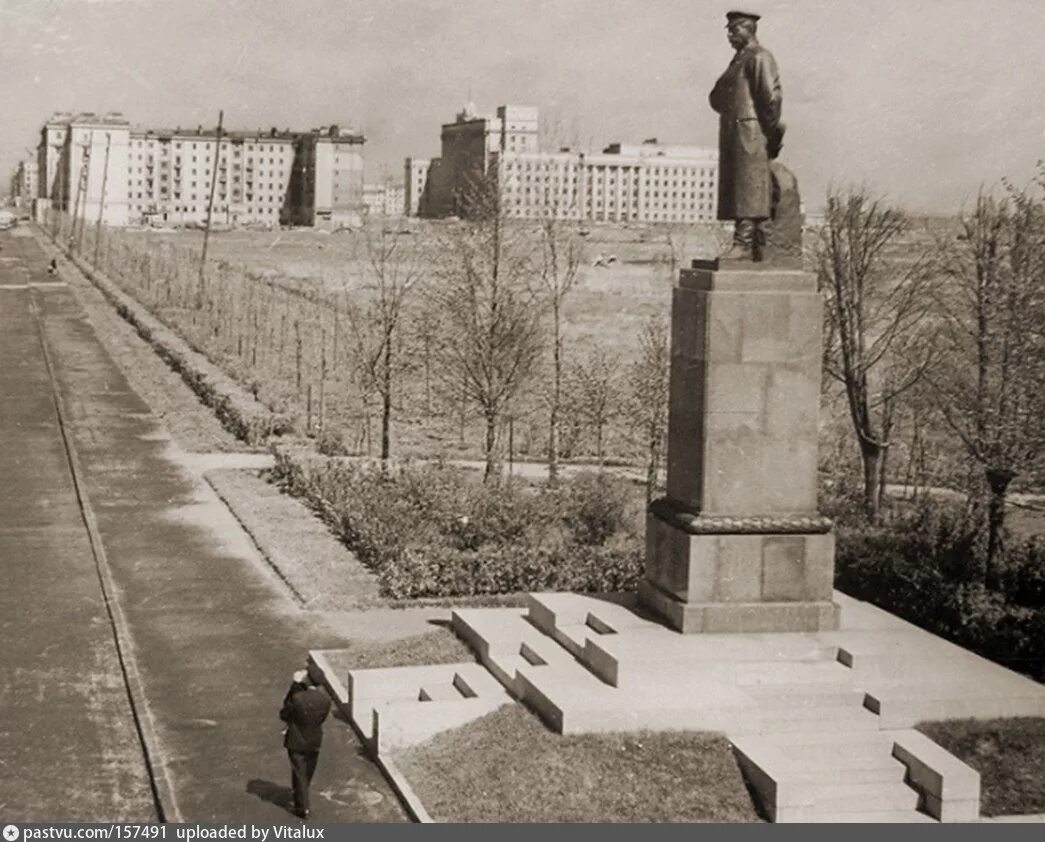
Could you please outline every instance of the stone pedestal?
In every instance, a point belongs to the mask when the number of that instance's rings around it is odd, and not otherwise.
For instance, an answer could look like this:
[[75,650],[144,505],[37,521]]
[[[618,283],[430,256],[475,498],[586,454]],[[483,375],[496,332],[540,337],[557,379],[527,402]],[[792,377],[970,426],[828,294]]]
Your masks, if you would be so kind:
[[683,271],[673,299],[667,497],[652,504],[648,515],[645,577],[640,589],[643,601],[682,632],[816,631],[837,628],[838,609],[831,601],[834,567],[834,539],[829,521],[817,512],[817,429],[821,368],[822,303],[813,274],[797,270],[696,268]]

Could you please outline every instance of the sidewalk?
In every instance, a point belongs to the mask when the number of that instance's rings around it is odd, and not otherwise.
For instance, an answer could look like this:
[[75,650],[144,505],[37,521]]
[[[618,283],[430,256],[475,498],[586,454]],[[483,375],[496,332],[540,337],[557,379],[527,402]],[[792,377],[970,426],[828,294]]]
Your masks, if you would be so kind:
[[[149,786],[84,521],[81,516],[50,390],[48,375],[31,309],[33,300],[67,295],[46,272],[42,253],[33,239],[1,236],[4,259],[0,266],[0,556],[4,586],[0,590],[0,672],[0,811],[4,820],[150,821],[155,817]],[[50,289],[28,289],[28,283],[52,284]]]
[[[319,615],[301,611],[287,595],[231,514],[176,447],[98,342],[94,329],[67,289],[53,289],[37,297],[73,444],[78,454],[86,489],[132,641],[126,641],[141,677],[142,708],[156,737],[151,749],[158,774],[166,776],[174,803],[164,804],[170,820],[282,822],[288,820],[289,770],[276,715],[292,671],[302,666],[309,647],[341,645],[343,638]],[[404,820],[404,814],[376,768],[362,756],[348,729],[331,721],[313,788],[313,818],[317,823]],[[61,648],[67,635],[77,638],[81,622],[64,631],[84,598],[66,592],[66,575],[58,564],[35,584],[47,583],[48,605],[41,611],[29,576],[3,594],[23,616],[3,628],[9,640],[31,635]],[[41,418],[47,411],[48,392],[39,374],[41,347],[34,340],[24,311],[2,308],[4,346],[5,372],[36,371],[35,379],[19,387]],[[22,460],[27,478],[58,471],[60,462],[52,434],[44,446],[27,437],[0,439],[3,463]],[[61,763],[39,761],[52,772],[38,783],[42,797],[51,811],[68,802]],[[20,710],[20,727],[41,732],[52,727],[54,712],[38,702]],[[22,494],[0,496],[0,523],[27,523]],[[95,790],[91,772],[76,777],[89,796]],[[74,523],[76,510],[64,507],[61,515]],[[47,264],[32,257],[30,271],[39,271]],[[18,421],[3,419],[5,431]],[[53,529],[44,553],[53,548]],[[18,804],[0,794],[0,803]],[[7,539],[20,541],[17,529]],[[110,711],[110,720],[126,721]],[[65,688],[65,675],[54,681]]]

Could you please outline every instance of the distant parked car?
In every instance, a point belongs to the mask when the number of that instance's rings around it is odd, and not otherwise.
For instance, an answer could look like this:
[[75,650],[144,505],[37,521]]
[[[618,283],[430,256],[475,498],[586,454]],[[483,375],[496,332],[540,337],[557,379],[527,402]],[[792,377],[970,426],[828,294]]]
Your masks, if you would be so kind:
[[15,214],[6,210],[0,210],[0,230],[6,230],[11,228],[17,224],[17,218]]

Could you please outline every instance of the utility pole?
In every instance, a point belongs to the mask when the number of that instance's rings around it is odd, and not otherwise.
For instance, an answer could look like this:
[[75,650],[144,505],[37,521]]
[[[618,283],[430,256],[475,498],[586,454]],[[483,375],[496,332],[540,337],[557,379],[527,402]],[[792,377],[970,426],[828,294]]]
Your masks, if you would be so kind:
[[[67,188],[64,163],[64,143],[62,147],[58,147],[57,166],[58,183],[57,194],[57,209],[55,205],[55,198],[52,194],[52,211],[57,211],[53,214],[52,225],[52,235],[57,241],[64,238],[64,226],[63,219],[66,203],[64,195]],[[48,168],[45,166],[45,179]]]
[[95,233],[95,245],[93,259],[93,266],[98,269],[99,252],[101,241],[101,232],[104,213],[111,142],[111,133],[107,132],[103,172],[103,176],[99,209]]
[[214,167],[211,184],[202,250],[196,303],[197,309],[202,309],[205,289],[205,268],[211,224],[214,198],[216,188],[223,123],[223,110],[220,110],[216,136]]
[[[78,215],[82,216],[80,209],[82,196],[84,212],[86,208],[86,196],[89,186],[89,171],[91,151],[93,147],[93,130],[91,130],[87,141],[83,146],[83,153],[77,187],[76,197],[74,203],[68,247],[71,252],[77,240],[77,229]],[[70,137],[70,150],[73,145]]]

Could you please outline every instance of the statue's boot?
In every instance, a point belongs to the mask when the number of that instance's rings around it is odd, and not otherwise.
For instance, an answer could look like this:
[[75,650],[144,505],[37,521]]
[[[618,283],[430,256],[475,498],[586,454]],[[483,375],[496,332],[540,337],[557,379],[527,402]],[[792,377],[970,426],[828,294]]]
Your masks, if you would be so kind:
[[734,236],[732,246],[717,258],[720,262],[741,260],[750,261],[755,260],[755,248],[756,226],[754,219],[740,219],[735,222]]

